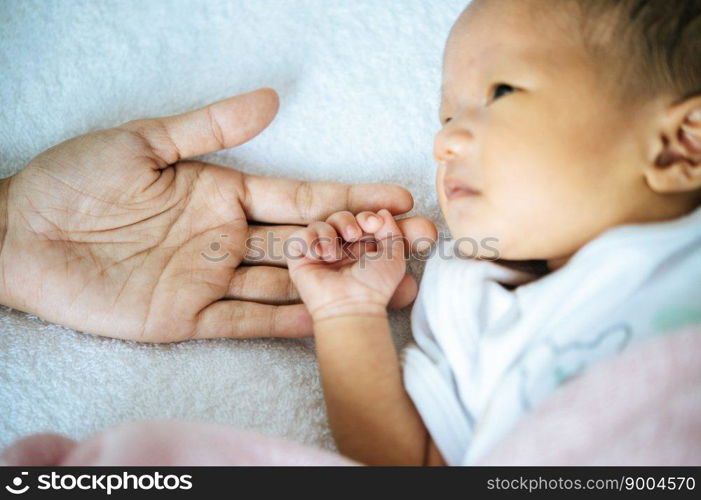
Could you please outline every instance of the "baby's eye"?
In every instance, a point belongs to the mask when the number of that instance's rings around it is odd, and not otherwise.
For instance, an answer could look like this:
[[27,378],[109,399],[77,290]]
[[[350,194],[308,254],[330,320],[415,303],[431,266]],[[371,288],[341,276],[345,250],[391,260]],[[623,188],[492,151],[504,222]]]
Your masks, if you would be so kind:
[[510,85],[506,84],[497,84],[494,88],[494,94],[493,101],[499,98],[512,92],[516,91],[516,89]]
[[[518,90],[520,90],[508,84],[501,83],[493,86],[493,95],[494,93],[493,101],[499,98],[509,94]],[[452,119],[452,117],[447,117],[440,120],[442,126],[447,125]]]

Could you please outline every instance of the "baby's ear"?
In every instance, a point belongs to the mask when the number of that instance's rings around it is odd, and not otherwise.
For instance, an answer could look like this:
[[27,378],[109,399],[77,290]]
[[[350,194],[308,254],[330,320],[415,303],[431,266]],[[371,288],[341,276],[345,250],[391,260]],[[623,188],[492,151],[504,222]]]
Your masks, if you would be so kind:
[[656,192],[663,194],[688,193],[701,189],[701,97],[695,97],[678,104],[668,110],[662,121],[662,126],[659,130],[661,137],[661,144],[655,154],[655,160],[645,169],[645,175],[648,185]]

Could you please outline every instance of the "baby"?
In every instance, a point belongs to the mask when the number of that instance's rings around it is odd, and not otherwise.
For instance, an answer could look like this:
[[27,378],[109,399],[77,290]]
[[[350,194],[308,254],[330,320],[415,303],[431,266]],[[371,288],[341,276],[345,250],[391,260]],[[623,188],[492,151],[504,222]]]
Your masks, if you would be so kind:
[[[616,354],[630,344],[701,320],[701,110],[701,1],[690,0],[474,0],[454,25],[445,50],[440,118],[442,126],[435,139],[437,198],[454,240],[433,249],[411,317],[415,343],[396,356],[385,307],[405,275],[405,241],[390,212],[337,213],[290,236],[290,275],[314,320],[315,339],[329,420],[341,453],[368,464],[471,464],[485,454],[522,416],[545,400],[559,385],[601,359]],[[542,261],[544,273],[525,272],[518,262]],[[369,235],[376,243],[364,244]]]

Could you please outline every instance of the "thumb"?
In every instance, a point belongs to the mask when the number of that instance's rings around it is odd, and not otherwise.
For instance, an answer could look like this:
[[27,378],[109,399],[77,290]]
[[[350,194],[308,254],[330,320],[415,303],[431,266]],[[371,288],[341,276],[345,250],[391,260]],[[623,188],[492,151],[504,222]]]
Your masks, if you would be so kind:
[[184,113],[166,117],[135,120],[123,124],[119,128],[137,132],[146,139],[154,152],[170,165],[183,159],[237,146],[249,141],[261,132],[272,122],[279,108],[279,99],[277,93],[272,88],[261,88],[248,93],[239,95]]
[[399,258],[404,258],[404,242],[403,235],[393,215],[387,209],[382,209],[376,214],[383,219],[383,224],[374,234],[375,239],[378,247],[378,251],[387,253],[388,257],[392,260]]
[[397,279],[396,286],[405,273],[404,237],[392,214],[387,209],[382,209],[375,214],[383,221],[379,229],[373,230],[367,218],[357,218],[359,224],[365,232],[373,234],[377,248],[377,252],[367,252],[363,254],[360,265],[364,269],[372,269],[376,272],[380,270],[384,272],[388,272],[387,276],[391,276]]

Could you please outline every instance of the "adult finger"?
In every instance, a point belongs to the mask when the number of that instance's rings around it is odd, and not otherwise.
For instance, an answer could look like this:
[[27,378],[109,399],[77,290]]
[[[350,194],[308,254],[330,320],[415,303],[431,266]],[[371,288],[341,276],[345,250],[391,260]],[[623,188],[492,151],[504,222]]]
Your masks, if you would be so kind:
[[437,230],[432,221],[424,217],[416,217],[410,217],[403,219],[397,220],[397,225],[407,242],[412,254],[425,251],[437,241]]
[[225,296],[227,298],[276,305],[302,303],[299,294],[291,280],[287,269],[269,266],[241,266],[236,269],[232,278]]
[[117,127],[137,133],[147,141],[154,152],[164,163],[161,168],[175,163],[183,159],[237,146],[250,140],[266,128],[274,118],[279,108],[279,99],[276,92],[269,88],[262,88],[254,91],[229,98],[195,110],[172,116],[134,120]]
[[267,337],[294,338],[309,337],[313,333],[312,320],[304,304],[294,305],[269,305],[245,301],[224,299],[211,304],[199,313],[193,338],[199,339],[212,338],[262,338]]
[[249,265],[271,265],[283,267],[287,267],[287,259],[289,256],[289,243],[286,242],[294,232],[301,228],[297,226],[254,226],[249,226],[248,237],[246,243],[246,252],[244,256],[244,264]]
[[333,182],[310,182],[281,178],[252,175],[244,175],[243,182],[244,197],[242,204],[249,220],[279,224],[295,224],[306,225],[317,220],[324,220],[335,212],[348,211],[355,213],[363,211],[376,211],[385,208],[396,216],[410,211],[413,206],[413,198],[407,190],[399,186],[387,184],[345,184]]

